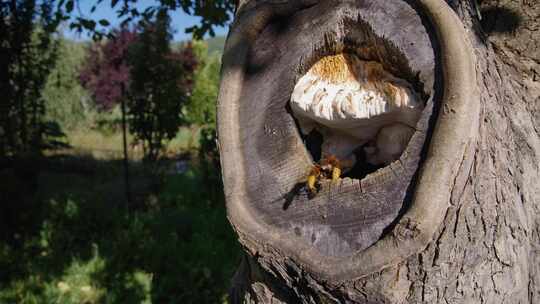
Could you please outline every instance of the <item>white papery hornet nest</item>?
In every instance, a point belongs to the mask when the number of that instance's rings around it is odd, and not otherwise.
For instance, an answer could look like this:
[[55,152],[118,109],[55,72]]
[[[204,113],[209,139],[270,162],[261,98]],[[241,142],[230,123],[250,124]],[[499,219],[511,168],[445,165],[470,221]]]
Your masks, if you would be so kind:
[[413,90],[409,83],[385,71],[380,63],[373,61],[362,61],[355,54],[342,53],[324,57],[317,62],[298,80],[291,97],[291,107],[293,114],[297,119],[302,133],[306,135],[315,129],[323,135],[322,155],[334,155],[339,158],[345,170],[350,169],[356,161],[354,152],[362,146],[368,163],[375,165],[386,165],[399,158],[413,133],[423,107],[423,103]]

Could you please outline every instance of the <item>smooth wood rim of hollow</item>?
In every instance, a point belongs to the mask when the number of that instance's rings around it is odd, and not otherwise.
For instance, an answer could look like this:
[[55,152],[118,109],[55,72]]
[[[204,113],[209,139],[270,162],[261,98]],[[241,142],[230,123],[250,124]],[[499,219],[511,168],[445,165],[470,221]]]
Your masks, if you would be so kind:
[[469,168],[461,168],[466,149],[475,142],[480,109],[476,80],[475,62],[467,32],[454,11],[443,0],[419,0],[418,3],[436,30],[440,48],[444,90],[439,113],[427,155],[421,166],[411,205],[391,232],[367,249],[345,258],[327,257],[292,232],[257,221],[246,194],[243,156],[238,113],[246,59],[249,45],[274,15],[286,15],[304,7],[313,5],[319,1],[298,0],[272,4],[257,1],[250,9],[250,3],[245,4],[240,10],[228,36],[223,57],[222,76],[218,104],[218,136],[228,217],[239,237],[241,243],[264,264],[277,259],[290,258],[312,276],[335,283],[365,276],[400,262],[424,249],[431,241],[443,220],[449,204],[452,189],[459,171]]

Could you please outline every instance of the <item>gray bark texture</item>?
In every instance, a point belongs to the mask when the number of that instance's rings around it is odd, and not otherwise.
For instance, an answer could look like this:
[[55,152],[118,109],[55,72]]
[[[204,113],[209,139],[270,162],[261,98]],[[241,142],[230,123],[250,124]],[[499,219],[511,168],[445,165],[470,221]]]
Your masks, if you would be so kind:
[[231,303],[435,303],[446,304],[493,303],[526,304],[540,303],[540,49],[540,2],[535,0],[489,0],[478,4],[465,0],[448,1],[468,29],[476,58],[476,71],[481,105],[478,138],[471,153],[465,153],[463,163],[470,163],[470,170],[458,172],[448,207],[442,223],[426,248],[401,262],[360,278],[337,282],[318,279],[286,257],[278,250],[272,253],[275,257],[260,259],[249,246],[239,268],[232,281]]

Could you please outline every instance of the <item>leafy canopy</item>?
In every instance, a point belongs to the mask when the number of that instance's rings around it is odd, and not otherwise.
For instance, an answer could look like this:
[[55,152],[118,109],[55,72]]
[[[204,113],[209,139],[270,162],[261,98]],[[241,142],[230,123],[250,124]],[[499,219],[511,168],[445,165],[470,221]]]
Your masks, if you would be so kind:
[[46,83],[42,91],[42,95],[45,101],[46,115],[46,119],[58,122],[62,129],[67,130],[71,130],[78,127],[82,127],[88,121],[87,117],[94,113],[89,94],[80,84],[78,80],[79,72],[82,63],[85,61],[86,49],[86,42],[77,42],[66,39],[60,38],[57,40],[58,46],[58,57],[55,67],[49,75]]
[[[155,5],[150,6],[140,11],[136,6],[137,2],[142,2],[142,0],[112,0],[108,1],[100,0],[95,0],[95,4],[91,7],[91,13],[95,11],[98,6],[109,4],[111,8],[116,10],[117,16],[121,20],[121,26],[137,22],[143,23],[147,20],[154,18],[160,10],[176,10],[180,9],[186,13],[193,16],[200,17],[200,24],[198,24],[186,29],[186,33],[192,33],[195,38],[201,38],[207,33],[212,36],[215,36],[214,29],[215,26],[224,26],[231,20],[236,1],[232,0],[154,0]],[[106,35],[105,31],[95,30],[98,23],[102,26],[106,27],[110,25],[109,20],[103,19],[96,21],[87,16],[83,16],[80,12],[76,15],[75,7],[78,7],[78,3],[84,0],[59,0],[58,7],[64,7],[66,14],[74,14],[74,22],[69,26],[78,31],[88,30],[93,33],[94,38],[97,40]]]

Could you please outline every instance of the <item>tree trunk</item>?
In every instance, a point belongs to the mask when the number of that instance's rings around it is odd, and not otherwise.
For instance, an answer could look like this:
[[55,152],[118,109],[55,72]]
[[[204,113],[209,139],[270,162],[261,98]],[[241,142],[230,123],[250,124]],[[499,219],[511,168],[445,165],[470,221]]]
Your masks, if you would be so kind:
[[[231,298],[232,303],[517,303],[540,303],[540,37],[540,3],[534,0],[524,1],[520,4],[507,0],[483,1],[479,8],[475,2],[464,0],[447,1],[463,23],[474,53],[476,74],[476,86],[479,97],[480,112],[473,125],[477,134],[461,155],[461,164],[452,181],[440,221],[436,222],[426,244],[408,252],[409,247],[387,247],[397,249],[404,248],[403,253],[387,252],[388,256],[399,255],[380,267],[360,266],[361,272],[349,273],[345,276],[327,274],[299,258],[276,243],[258,244],[239,223],[239,213],[232,210],[236,195],[230,191],[240,182],[250,187],[249,181],[233,180],[227,163],[237,151],[223,140],[231,130],[222,126],[226,110],[223,101],[234,88],[220,88],[220,144],[223,161],[224,180],[230,219],[238,234],[246,253],[232,281]],[[352,250],[346,255],[361,256],[366,248],[376,247],[386,234],[397,234],[406,211],[401,210],[392,223],[387,223],[378,239]],[[237,17],[246,18],[248,9],[270,10],[260,1],[241,1]],[[236,59],[224,56],[224,77],[229,77],[227,66],[243,65]],[[249,155],[244,151],[234,162],[244,163]],[[439,143],[436,132],[430,142],[431,150]],[[263,185],[257,190],[265,196],[270,185]],[[262,13],[256,19],[263,24],[268,13]],[[296,1],[307,6],[319,1]],[[411,184],[421,183],[421,179],[411,178]],[[279,12],[271,18],[284,18]],[[361,260],[368,264],[376,258]],[[334,260],[345,259],[345,253]],[[328,260],[334,261],[330,250]],[[432,196],[438,196],[434,187]],[[228,41],[229,48],[235,42]]]

